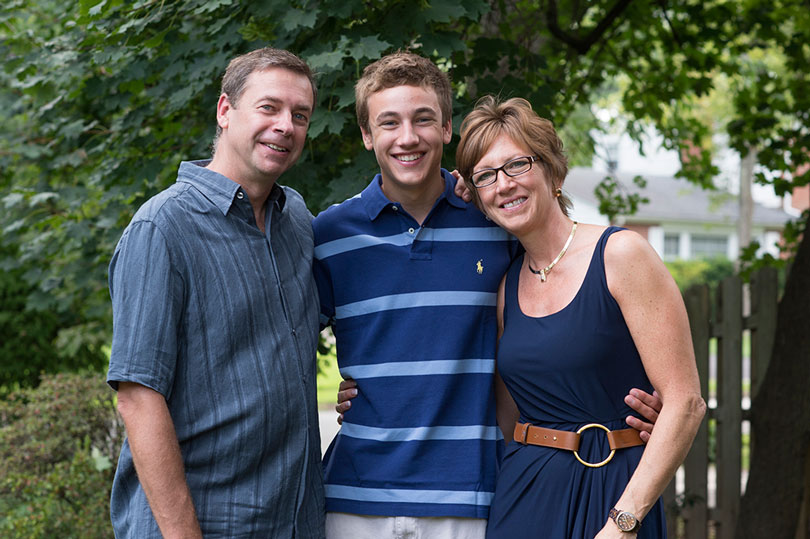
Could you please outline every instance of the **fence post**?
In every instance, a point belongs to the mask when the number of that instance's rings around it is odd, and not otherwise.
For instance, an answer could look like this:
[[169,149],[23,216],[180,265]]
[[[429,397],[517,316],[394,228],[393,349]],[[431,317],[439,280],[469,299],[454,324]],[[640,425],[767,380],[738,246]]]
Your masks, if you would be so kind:
[[750,397],[752,402],[758,392],[768,366],[773,346],[776,324],[776,317],[778,305],[778,280],[777,269],[770,267],[764,267],[752,275],[751,286],[752,311],[748,326],[751,330],[751,378]]
[[[708,422],[709,418],[708,413],[699,426],[693,445],[684,462],[685,486],[683,501],[683,512],[685,537],[692,539],[705,539],[708,535]],[[709,358],[710,320],[711,316],[709,287],[705,284],[691,287],[683,294],[689,320],[695,356],[700,383],[701,394],[705,400],[709,400]]]
[[733,539],[740,503],[742,420],[741,402],[742,398],[742,295],[740,278],[736,275],[724,279],[718,288],[717,301],[717,385],[716,436],[717,518],[718,524],[717,539]]

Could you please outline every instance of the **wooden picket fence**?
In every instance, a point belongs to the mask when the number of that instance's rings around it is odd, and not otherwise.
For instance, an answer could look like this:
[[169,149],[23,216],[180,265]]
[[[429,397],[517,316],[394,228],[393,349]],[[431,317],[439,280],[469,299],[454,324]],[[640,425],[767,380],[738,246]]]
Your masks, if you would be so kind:
[[[769,363],[774,337],[778,297],[777,272],[772,268],[764,268],[753,276],[749,286],[750,312],[744,312],[744,286],[738,275],[724,279],[713,292],[707,285],[698,285],[686,290],[684,297],[689,317],[702,394],[710,406],[681,471],[682,488],[676,489],[677,480],[673,480],[664,494],[669,538],[708,539],[731,539],[734,535],[744,478],[742,469],[743,425],[750,417],[750,410],[742,404],[753,401]],[[743,377],[743,350],[744,335],[750,332],[750,379]],[[716,354],[711,354],[712,339],[716,339]]]

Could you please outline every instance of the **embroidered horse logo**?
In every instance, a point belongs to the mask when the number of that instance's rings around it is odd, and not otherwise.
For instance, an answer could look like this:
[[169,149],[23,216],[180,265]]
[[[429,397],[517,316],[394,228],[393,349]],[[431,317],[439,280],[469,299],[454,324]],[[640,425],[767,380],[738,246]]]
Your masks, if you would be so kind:
[[482,274],[483,272],[483,268],[482,259],[479,259],[476,264],[476,270],[478,274]]

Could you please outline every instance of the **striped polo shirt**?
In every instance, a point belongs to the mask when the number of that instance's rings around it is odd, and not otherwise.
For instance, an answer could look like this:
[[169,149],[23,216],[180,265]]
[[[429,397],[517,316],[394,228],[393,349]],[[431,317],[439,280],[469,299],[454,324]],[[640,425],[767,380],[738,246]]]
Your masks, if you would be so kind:
[[455,179],[443,169],[445,189],[421,226],[398,203],[389,201],[382,192],[379,174],[361,194],[323,212],[314,220],[315,252],[314,270],[320,296],[322,325],[332,324],[336,339],[338,364],[343,377],[357,380],[359,392],[325,458],[326,511],[389,516],[448,516],[486,518],[495,483],[499,431],[495,419],[493,379],[496,338],[496,291],[517,244],[510,236],[453,193]]

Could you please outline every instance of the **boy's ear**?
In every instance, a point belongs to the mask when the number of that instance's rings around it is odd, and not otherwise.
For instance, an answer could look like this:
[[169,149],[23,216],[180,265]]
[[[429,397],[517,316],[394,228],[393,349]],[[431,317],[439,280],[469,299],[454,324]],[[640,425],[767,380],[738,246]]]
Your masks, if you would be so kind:
[[366,130],[365,128],[361,127],[361,132],[364,144],[367,150],[373,150],[373,138],[371,132]]
[[451,141],[452,137],[452,120],[448,118],[448,121],[444,124],[442,128],[443,132],[443,144],[447,144]]

